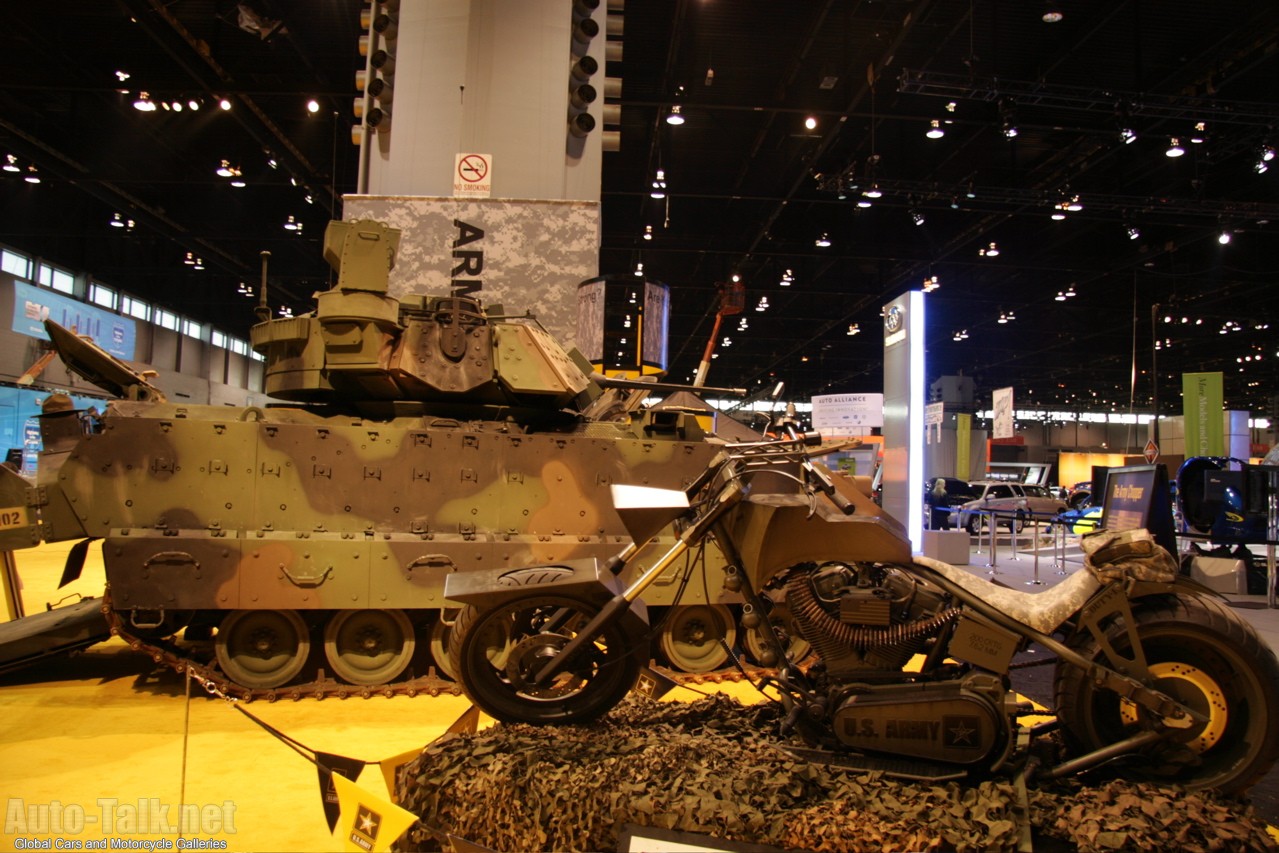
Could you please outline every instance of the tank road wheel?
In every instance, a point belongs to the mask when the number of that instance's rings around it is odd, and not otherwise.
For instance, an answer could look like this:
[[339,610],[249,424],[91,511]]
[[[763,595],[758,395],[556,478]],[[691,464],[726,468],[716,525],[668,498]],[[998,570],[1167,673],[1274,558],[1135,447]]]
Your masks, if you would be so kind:
[[385,610],[370,609],[342,611],[334,614],[325,628],[324,647],[326,658],[336,674],[349,683],[360,685],[377,685],[390,683],[403,672],[413,655],[416,646],[412,624],[402,610]]
[[[1279,714],[1279,662],[1253,629],[1216,600],[1171,596],[1134,604],[1134,618],[1155,687],[1208,717],[1151,748],[1147,777],[1178,782],[1191,789],[1214,788],[1228,794],[1244,791],[1279,759],[1279,729],[1273,722]],[[1144,710],[1100,688],[1076,669],[1060,667],[1056,679],[1057,710],[1070,744],[1087,752],[1158,724]],[[1104,661],[1106,657],[1090,634],[1071,641],[1077,651],[1092,660]],[[1121,626],[1111,626],[1106,636],[1122,654],[1127,652],[1126,633]]]
[[301,670],[310,652],[311,646],[308,627],[295,611],[255,610],[236,610],[225,617],[219,626],[215,640],[216,657],[223,672],[235,683],[249,688],[271,688],[281,686],[295,677]]
[[[638,675],[639,662],[616,625],[606,629],[592,644],[584,647],[563,672],[543,685],[531,681],[547,660],[567,644],[598,610],[572,597],[549,594],[504,602],[481,611],[470,605],[462,610],[454,623],[449,642],[451,664],[471,700],[485,712],[501,721],[540,724],[576,723],[595,719],[612,709],[632,687]],[[554,631],[542,631],[551,617],[557,617]]]
[[456,673],[453,669],[450,660],[448,651],[449,639],[457,612],[456,610],[440,611],[431,626],[429,638],[429,649],[436,668],[441,674],[454,681],[458,680]]
[[[798,634],[793,625],[788,608],[783,604],[774,605],[769,618],[774,625],[780,628],[782,636],[786,638],[784,643],[788,659],[793,663],[800,663],[813,652],[811,645]],[[763,667],[776,667],[778,663],[771,644],[764,635],[764,626],[753,628],[742,627],[743,635],[742,646],[752,661]]]
[[736,641],[736,625],[730,610],[725,605],[699,605],[676,606],[667,616],[659,640],[659,646],[666,659],[674,668],[691,673],[704,673],[720,668],[728,661],[729,655],[720,642],[721,637],[731,647]]

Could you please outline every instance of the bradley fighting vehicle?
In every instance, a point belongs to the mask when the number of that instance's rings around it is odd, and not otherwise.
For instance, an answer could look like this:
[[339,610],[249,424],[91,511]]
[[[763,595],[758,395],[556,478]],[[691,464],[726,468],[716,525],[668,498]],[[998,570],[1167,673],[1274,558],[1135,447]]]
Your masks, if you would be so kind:
[[[439,690],[429,665],[447,672],[446,642],[452,613],[441,592],[449,573],[609,557],[630,539],[610,503],[609,486],[617,481],[680,489],[702,472],[716,451],[692,413],[639,408],[647,388],[610,387],[578,353],[566,353],[539,325],[462,296],[389,296],[386,285],[400,233],[375,221],[332,222],[325,236],[324,256],[340,275],[310,314],[274,320],[263,307],[250,341],[265,360],[265,391],[281,404],[240,408],[172,403],[144,377],[89,342],[50,322],[49,333],[69,368],[119,397],[99,417],[50,404],[40,419],[44,443],[36,487],[7,470],[0,481],[1,549],[21,548],[47,541],[77,539],[65,577],[77,576],[89,541],[100,539],[108,586],[103,609],[113,630],[175,667],[191,664],[240,695],[311,695]],[[671,583],[648,598],[671,609],[655,634],[657,648],[676,669],[701,672],[722,665],[737,628],[732,594],[722,590],[722,557],[707,548],[708,585]],[[746,649],[768,650],[746,636]]]

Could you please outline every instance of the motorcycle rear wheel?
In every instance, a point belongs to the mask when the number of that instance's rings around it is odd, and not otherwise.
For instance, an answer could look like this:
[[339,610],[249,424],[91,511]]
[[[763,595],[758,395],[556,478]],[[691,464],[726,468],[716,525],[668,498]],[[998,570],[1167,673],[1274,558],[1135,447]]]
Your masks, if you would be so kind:
[[[571,596],[549,594],[508,601],[482,610],[470,605],[460,610],[449,636],[449,659],[468,697],[482,710],[500,721],[536,724],[570,724],[592,720],[608,712],[622,700],[638,678],[639,660],[627,647],[624,635],[616,625],[608,627],[570,661],[565,669],[546,684],[536,684],[532,678],[599,610]],[[551,631],[545,628],[553,617],[557,623]]]
[[[1273,722],[1279,714],[1279,662],[1252,627],[1214,599],[1170,595],[1133,602],[1138,635],[1156,688],[1209,717],[1149,749],[1150,767],[1144,772],[1135,764],[1129,766],[1146,778],[1179,783],[1190,789],[1214,788],[1225,794],[1241,793],[1264,775],[1279,757],[1279,729]],[[1141,731],[1159,726],[1144,710],[1099,687],[1077,669],[1059,663],[1055,679],[1057,711],[1068,745],[1083,753],[1094,750]],[[1101,647],[1089,633],[1072,639],[1071,645],[1085,657],[1103,664],[1107,662]],[[1123,625],[1110,625],[1105,636],[1122,655],[1129,652]],[[1192,752],[1197,761],[1178,768],[1160,759],[1175,759],[1173,749]]]

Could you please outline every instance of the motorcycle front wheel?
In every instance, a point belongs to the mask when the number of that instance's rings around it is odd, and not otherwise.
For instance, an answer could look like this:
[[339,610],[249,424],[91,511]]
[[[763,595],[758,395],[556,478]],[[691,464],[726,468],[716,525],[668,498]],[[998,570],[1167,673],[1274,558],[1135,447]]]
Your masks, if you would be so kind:
[[[1279,662],[1253,628],[1216,600],[1186,596],[1162,596],[1133,602],[1134,620],[1154,687],[1207,717],[1143,752],[1147,762],[1124,765],[1144,777],[1179,783],[1190,789],[1214,788],[1227,795],[1242,792],[1268,771],[1279,756],[1279,728],[1273,723],[1279,713]],[[1057,710],[1068,744],[1080,752],[1090,752],[1146,729],[1160,728],[1145,710],[1098,686],[1079,669],[1059,663],[1055,681]],[[1108,664],[1105,653],[1091,634],[1080,634],[1070,645],[1093,662]],[[1105,635],[1120,654],[1129,654],[1130,646],[1123,624],[1111,624]]]
[[569,724],[592,720],[610,711],[634,685],[639,672],[639,658],[628,650],[624,635],[616,625],[609,627],[582,648],[555,677],[538,684],[534,677],[596,614],[599,609],[569,596],[545,595],[513,600],[482,609],[467,605],[456,617],[449,640],[449,660],[469,698],[482,710],[500,721],[539,724]]

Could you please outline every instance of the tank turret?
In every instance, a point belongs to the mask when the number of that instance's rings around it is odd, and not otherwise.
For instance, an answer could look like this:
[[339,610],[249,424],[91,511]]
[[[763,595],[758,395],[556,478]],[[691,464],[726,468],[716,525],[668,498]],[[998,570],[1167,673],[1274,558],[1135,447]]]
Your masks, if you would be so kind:
[[579,410],[598,393],[589,376],[590,364],[569,354],[541,328],[528,320],[489,315],[478,300],[463,296],[410,296],[401,301],[387,293],[388,273],[393,268],[401,232],[378,222],[363,220],[352,222],[331,222],[325,232],[324,255],[339,275],[335,287],[317,295],[316,309],[307,315],[262,321],[251,330],[252,347],[265,358],[265,392],[285,401],[343,403],[366,409],[376,402],[420,403],[432,410],[502,408],[531,411]]

